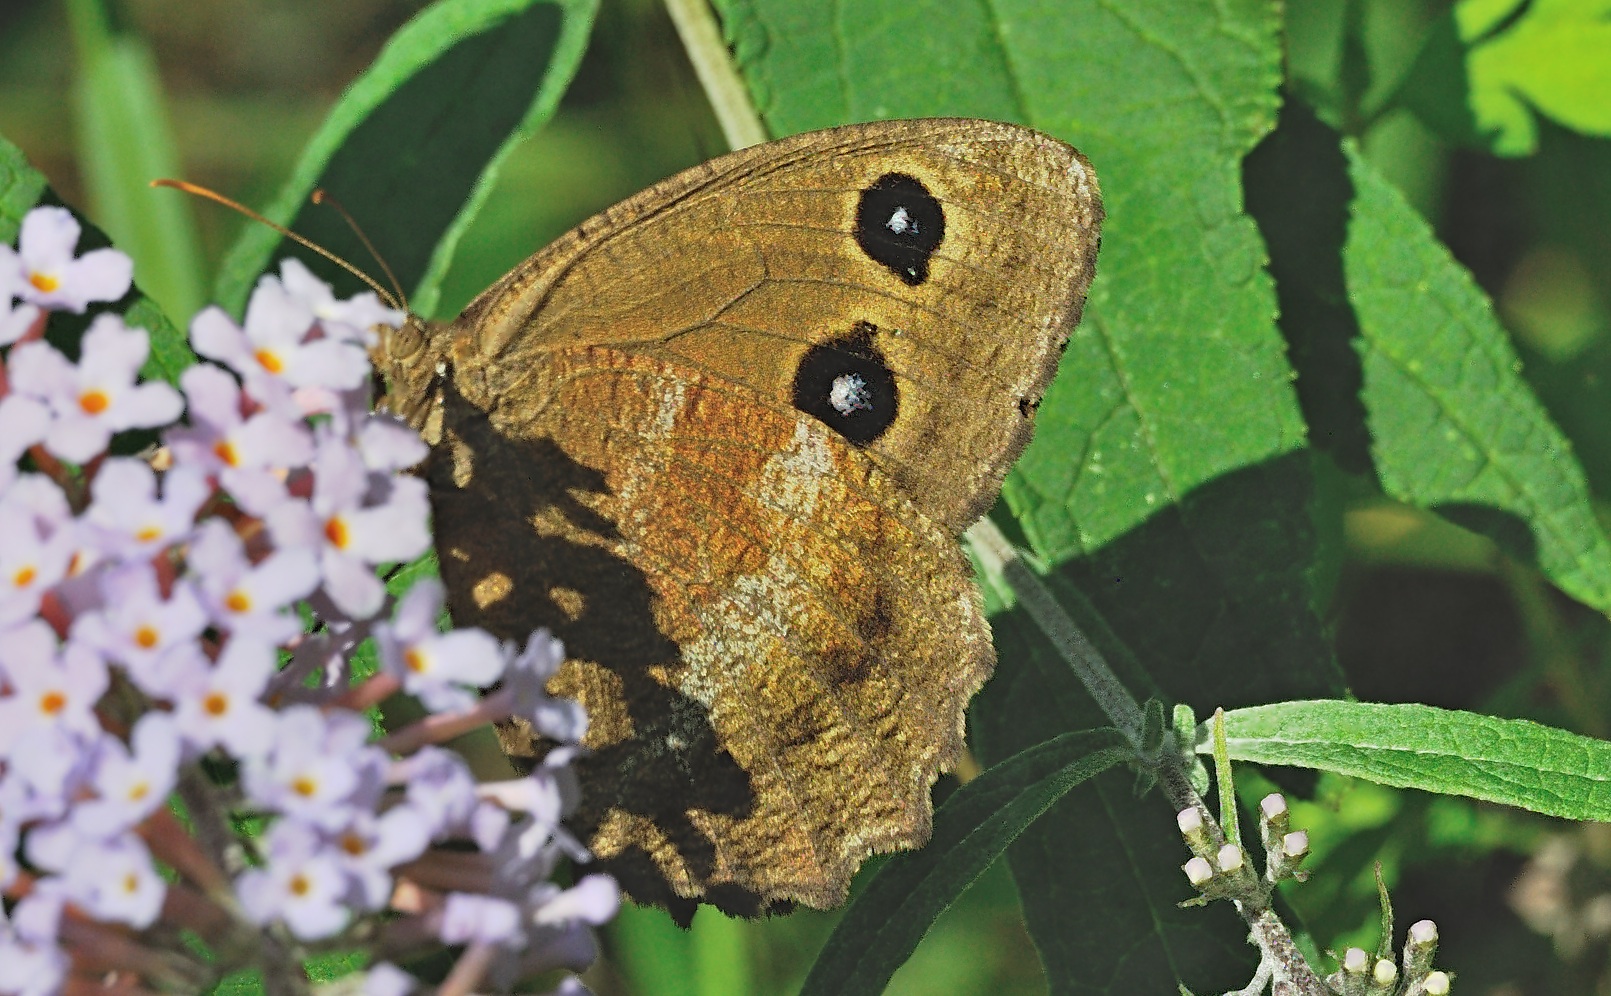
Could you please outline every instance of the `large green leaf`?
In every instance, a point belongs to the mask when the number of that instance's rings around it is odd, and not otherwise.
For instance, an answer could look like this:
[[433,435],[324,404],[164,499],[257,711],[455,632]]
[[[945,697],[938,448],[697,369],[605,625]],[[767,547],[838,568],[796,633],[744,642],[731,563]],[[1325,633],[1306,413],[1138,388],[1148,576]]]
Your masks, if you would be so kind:
[[[1611,822],[1611,743],[1523,720],[1512,720],[1415,704],[1385,704],[1338,701],[1293,701],[1229,711],[1225,718],[1230,757],[1237,760],[1320,769],[1361,777],[1380,783],[1496,802],[1569,819]],[[1206,741],[1198,749],[1209,752]]]
[[[137,282],[123,298],[114,303],[92,306],[84,316],[61,313],[52,315],[49,336],[51,340],[71,350],[93,316],[104,310],[121,313],[129,324],[146,329],[150,334],[151,351],[141,376],[176,382],[181,372],[195,361],[183,332],[174,326],[157,303],[144,293]],[[61,201],[49,187],[43,175],[29,165],[18,148],[0,135],[0,241],[14,244],[24,215],[36,205],[60,205]],[[77,254],[111,244],[106,235],[81,215],[74,213],[82,228]]]
[[1462,0],[1439,24],[1398,94],[1405,104],[1449,137],[1482,144],[1496,154],[1514,156],[1534,154],[1539,143],[1538,115],[1586,134],[1611,137],[1611,0]]
[[[1096,166],[1109,215],[1090,304],[1039,414],[1037,436],[1004,489],[1017,522],[1003,522],[1052,566],[1049,584],[1125,669],[1126,683],[1141,694],[1156,689],[1201,707],[1319,694],[1336,687],[1306,572],[1317,559],[1309,463],[1258,234],[1241,209],[1240,160],[1273,123],[1280,72],[1277,5],[1261,0],[1058,4],[1013,0],[983,4],[720,0],[728,37],[773,132],[785,133],[857,119],[956,113],[1021,121],[1073,142]],[[1237,984],[1249,953],[1236,917],[1174,908],[1184,896],[1176,866],[1183,851],[1166,809],[1155,799],[1135,801],[1126,782],[1100,778],[1049,810],[1008,852],[1031,928],[1056,991],[1168,992],[1177,978],[1195,987]],[[1064,731],[1102,722],[1067,669],[1013,613],[994,617],[1001,665],[973,712],[979,754],[992,763]]]
[[1570,447],[1519,374],[1519,361],[1484,294],[1423,221],[1351,146],[1347,146],[1349,177],[1355,190],[1343,260],[1349,296],[1359,323],[1363,381],[1362,397],[1370,427],[1374,463],[1384,491],[1400,500],[1437,511],[1492,538],[1514,556],[1534,562],[1563,590],[1601,611],[1611,610],[1611,547],[1591,508],[1586,481]]
[[15,244],[23,217],[31,207],[39,203],[48,185],[44,176],[28,164],[20,149],[0,136],[0,242]]
[[852,902],[824,948],[801,990],[801,996],[860,993],[878,996],[930,926],[1032,822],[1076,786],[1133,755],[1114,730],[1064,734],[995,765],[953,794],[935,812],[933,837],[923,849],[900,855],[881,867]]
[[1006,494],[1036,549],[1055,560],[1098,547],[1219,474],[1299,448],[1304,437],[1274,321],[1274,303],[1256,230],[1241,212],[1238,162],[1273,121],[1279,77],[1278,7],[1267,1],[1110,3],[1001,0],[988,4],[720,0],[729,35],[773,133],[790,133],[850,120],[952,114],[1021,121],[1073,142],[1094,161],[1109,213],[1089,308],[1039,417],[1039,434],[1009,482]]
[[[291,179],[266,214],[361,267],[372,267],[366,250],[333,210],[308,203],[309,194],[321,187],[353,215],[411,296],[413,310],[429,316],[436,306],[439,284],[457,240],[483,202],[506,152],[550,117],[581,59],[598,0],[438,0],[397,33],[368,70],[351,85],[308,146]],[[254,225],[228,255],[217,283],[217,297],[225,306],[238,310],[256,278],[275,255],[286,252],[277,233]],[[317,258],[293,250],[346,294],[357,288],[357,282]]]

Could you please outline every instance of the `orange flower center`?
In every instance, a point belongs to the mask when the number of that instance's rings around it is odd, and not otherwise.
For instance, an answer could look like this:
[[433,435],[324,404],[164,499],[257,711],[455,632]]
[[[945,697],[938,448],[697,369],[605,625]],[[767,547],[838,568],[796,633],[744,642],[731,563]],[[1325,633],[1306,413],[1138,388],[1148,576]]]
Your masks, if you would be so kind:
[[327,539],[331,544],[339,549],[345,549],[349,541],[349,533],[345,523],[340,517],[333,517],[326,522],[324,531]]
[[93,416],[103,413],[110,405],[110,399],[106,393],[99,389],[92,389],[81,394],[78,400],[80,407],[85,413]]
[[60,280],[55,276],[51,274],[34,272],[29,274],[29,282],[34,288],[43,293],[50,293],[56,291],[60,286]]
[[213,451],[217,457],[227,465],[233,467],[238,466],[239,460],[238,454],[232,443],[227,440],[220,440],[213,446]]
[[244,613],[250,610],[252,606],[252,602],[248,594],[238,589],[229,593],[224,602],[225,607],[232,612],[239,613]]
[[410,671],[419,674],[425,673],[428,667],[428,659],[416,649],[411,648],[403,654],[405,665]]
[[12,577],[12,582],[15,588],[24,588],[33,582],[37,576],[37,569],[32,565],[26,565],[16,570]]
[[221,692],[211,692],[202,701],[202,707],[207,714],[214,717],[220,716],[226,713],[228,709],[228,697]]
[[294,780],[291,784],[292,790],[297,794],[304,797],[309,798],[313,797],[317,791],[317,784],[314,779],[304,776]]
[[258,350],[255,354],[255,359],[264,369],[273,374],[278,374],[284,371],[284,364],[278,354],[267,348]]
[[59,691],[50,691],[41,696],[39,703],[41,711],[48,715],[54,715],[62,711],[68,702],[65,695]]
[[148,624],[136,629],[133,635],[134,642],[143,649],[150,650],[160,643],[160,634],[155,627]]

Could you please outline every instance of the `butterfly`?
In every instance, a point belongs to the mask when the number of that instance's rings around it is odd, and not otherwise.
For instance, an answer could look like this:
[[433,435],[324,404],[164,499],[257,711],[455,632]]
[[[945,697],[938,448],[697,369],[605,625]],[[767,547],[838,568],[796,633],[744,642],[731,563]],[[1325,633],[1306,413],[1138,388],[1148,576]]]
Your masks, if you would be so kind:
[[[1004,476],[1024,446],[1093,277],[1103,208],[1091,165],[1069,145],[1021,126],[966,118],[863,123],[790,137],[732,153],[674,176],[595,216],[514,268],[445,326],[409,322],[383,345],[390,405],[425,431],[439,564],[454,621],[518,640],[543,625],[563,640],[568,654],[549,691],[581,700],[590,716],[576,825],[599,863],[635,897],[688,916],[699,901],[742,915],[843,902],[851,877],[867,854],[921,846],[931,830],[930,786],[962,753],[965,707],[995,665],[990,632],[958,535],[994,503]],[[530,728],[501,730],[509,754],[535,763],[546,748]]]

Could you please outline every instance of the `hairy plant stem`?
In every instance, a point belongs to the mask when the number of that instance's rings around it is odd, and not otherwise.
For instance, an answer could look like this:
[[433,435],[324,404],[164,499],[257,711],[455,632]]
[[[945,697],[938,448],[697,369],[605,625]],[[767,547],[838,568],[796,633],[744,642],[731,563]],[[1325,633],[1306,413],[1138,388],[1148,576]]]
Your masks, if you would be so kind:
[[[1105,714],[1137,750],[1138,760],[1142,743],[1143,710],[1029,565],[1024,562],[996,525],[987,518],[974,525],[966,535],[987,574],[1001,578],[1019,604],[1065,660]],[[1328,989],[1294,944],[1290,930],[1265,901],[1233,901],[1261,955],[1260,974],[1268,972],[1279,992],[1302,996],[1331,996]],[[1216,847],[1227,842],[1226,832],[1190,781],[1187,758],[1171,733],[1153,763],[1158,785],[1175,812],[1195,808]]]
[[729,146],[734,150],[765,142],[770,137],[733,62],[714,14],[706,0],[665,0],[667,9],[692,63],[697,76],[711,103]]

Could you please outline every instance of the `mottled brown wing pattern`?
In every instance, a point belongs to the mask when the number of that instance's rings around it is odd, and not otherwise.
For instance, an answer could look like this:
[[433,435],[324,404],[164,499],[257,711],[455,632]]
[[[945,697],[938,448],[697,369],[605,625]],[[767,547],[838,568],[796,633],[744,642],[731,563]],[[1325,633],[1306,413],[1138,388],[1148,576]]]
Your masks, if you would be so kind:
[[[842,901],[851,875],[867,853],[919,845],[929,834],[928,787],[961,751],[963,707],[991,670],[994,655],[975,589],[955,539],[922,514],[863,453],[814,420],[788,417],[692,370],[622,351],[583,348],[551,354],[522,404],[490,411],[451,405],[444,455],[433,474],[438,548],[455,618],[513,638],[541,620],[564,639],[571,656],[551,690],[580,698],[591,715],[581,823],[594,849],[641,900],[711,895],[730,908],[754,913],[780,900],[825,907]],[[533,503],[525,477],[565,480]]]
[[[958,532],[990,506],[1004,473],[1029,439],[1032,417],[1078,315],[1093,271],[1101,211],[1094,173],[1074,149],[1031,130],[995,122],[938,119],[857,125],[782,140],[731,154],[672,178],[585,224],[513,272],[469,307],[462,321],[477,328],[473,361],[518,376],[547,351],[579,345],[610,345],[687,361],[753,391],[758,401],[790,413],[796,409],[793,391],[803,361],[813,348],[836,343],[875,353],[895,376],[900,402],[892,424],[864,447],[877,464],[905,487],[925,513]],[[889,211],[932,205],[944,229],[917,283],[868,252],[857,230],[865,199],[876,232],[888,231]],[[888,176],[917,181],[906,197],[869,197],[869,191]]]
[[[389,340],[390,404],[426,429],[440,562],[454,618],[515,640],[544,625],[565,640],[569,658],[551,687],[585,702],[591,721],[579,823],[597,855],[634,896],[688,915],[695,900],[751,915],[794,902],[835,905],[867,853],[918,845],[928,837],[930,785],[959,755],[965,706],[994,665],[990,639],[956,535],[994,501],[1003,475],[1022,447],[1091,280],[1102,210],[1093,173],[1075,150],[1031,130],[990,122],[938,119],[848,126],[746,149],[671,178],[589,221],[509,273],[444,330],[411,326]],[[525,730],[502,731],[510,754],[535,757],[544,749]]]

